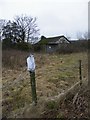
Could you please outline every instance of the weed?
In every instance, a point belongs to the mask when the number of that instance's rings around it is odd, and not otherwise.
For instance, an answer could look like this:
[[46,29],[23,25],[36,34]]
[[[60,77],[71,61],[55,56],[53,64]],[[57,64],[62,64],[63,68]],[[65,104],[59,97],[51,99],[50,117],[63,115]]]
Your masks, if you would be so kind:
[[54,101],[50,101],[46,103],[46,107],[49,109],[56,109],[57,107],[57,103]]

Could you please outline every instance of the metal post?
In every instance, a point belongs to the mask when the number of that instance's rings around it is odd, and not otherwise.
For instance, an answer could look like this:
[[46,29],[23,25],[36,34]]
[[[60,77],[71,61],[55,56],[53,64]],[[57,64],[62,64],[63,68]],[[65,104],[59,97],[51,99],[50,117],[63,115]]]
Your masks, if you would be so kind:
[[27,59],[27,70],[29,71],[30,75],[31,89],[32,97],[32,101],[35,106],[37,103],[37,99],[36,88],[35,75],[35,63],[34,56],[30,53],[29,57]]
[[81,65],[81,60],[79,60],[79,73],[80,83],[80,87],[82,84],[82,76]]
[[36,106],[37,104],[37,100],[36,87],[35,74],[35,72],[31,72],[30,70],[30,77],[31,85],[32,97],[32,101]]

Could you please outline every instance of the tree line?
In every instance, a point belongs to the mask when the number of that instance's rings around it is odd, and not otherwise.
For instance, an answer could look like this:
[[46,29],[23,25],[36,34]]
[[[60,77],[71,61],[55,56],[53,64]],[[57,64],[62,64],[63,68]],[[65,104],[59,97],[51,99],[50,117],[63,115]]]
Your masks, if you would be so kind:
[[37,21],[36,17],[33,18],[33,17],[25,15],[20,15],[22,16],[15,16],[14,20],[10,21],[12,20],[8,20],[8,21],[0,19],[0,39],[5,47],[5,45],[7,46],[8,44],[8,48],[11,44],[25,44],[29,43],[32,44],[36,42],[38,40],[39,36],[39,31],[40,31],[37,25],[36,21]]

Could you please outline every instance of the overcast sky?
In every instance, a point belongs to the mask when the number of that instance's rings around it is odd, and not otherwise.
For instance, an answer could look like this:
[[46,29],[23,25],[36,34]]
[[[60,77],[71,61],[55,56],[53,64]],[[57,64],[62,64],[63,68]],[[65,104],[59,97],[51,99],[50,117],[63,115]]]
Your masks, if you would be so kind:
[[48,37],[54,36],[63,35],[70,37],[73,39],[77,38],[77,33],[79,32],[83,32],[83,33],[87,31],[88,29],[88,0],[0,0],[0,19],[8,19],[12,20],[15,16],[15,15],[19,15],[23,14],[30,15],[33,17],[37,17],[37,24],[40,29],[40,34],[45,36]]

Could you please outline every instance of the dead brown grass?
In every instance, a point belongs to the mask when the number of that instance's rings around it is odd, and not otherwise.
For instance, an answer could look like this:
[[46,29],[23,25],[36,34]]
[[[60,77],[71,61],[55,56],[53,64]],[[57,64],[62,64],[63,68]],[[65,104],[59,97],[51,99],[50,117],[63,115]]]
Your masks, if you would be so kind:
[[[65,91],[77,82],[79,81],[79,73],[78,66],[79,68],[78,61],[80,58],[82,61],[82,71],[83,79],[87,79],[88,74],[87,65],[87,54],[85,53],[77,53],[62,55],[64,54],[44,54],[34,53],[36,65],[36,80],[37,94],[38,100],[50,97],[55,96]],[[15,51],[17,50],[8,51],[10,50],[6,51],[4,49],[3,54],[3,62],[2,60],[3,66],[3,72],[2,70],[3,78],[3,116],[9,117],[10,116],[18,117],[18,110],[19,111],[19,116],[23,112],[19,110],[26,108],[24,107],[31,103],[32,99],[31,98],[31,94],[30,77],[28,71],[24,69],[26,69],[26,59],[28,54],[29,56],[29,52]]]

